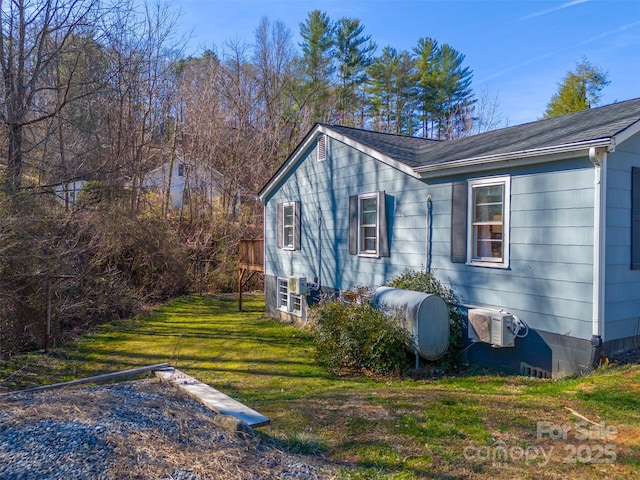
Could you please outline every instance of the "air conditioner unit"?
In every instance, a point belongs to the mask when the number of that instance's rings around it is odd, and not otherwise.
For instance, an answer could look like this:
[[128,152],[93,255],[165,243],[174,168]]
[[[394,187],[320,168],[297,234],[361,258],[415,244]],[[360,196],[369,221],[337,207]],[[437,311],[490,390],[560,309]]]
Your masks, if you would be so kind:
[[468,335],[471,340],[475,342],[485,342],[497,347],[510,347],[514,346],[514,336],[513,315],[495,310],[483,309],[470,309],[468,312]]
[[288,283],[289,293],[299,295],[306,294],[307,290],[307,282],[305,277],[292,277],[294,276],[288,278]]

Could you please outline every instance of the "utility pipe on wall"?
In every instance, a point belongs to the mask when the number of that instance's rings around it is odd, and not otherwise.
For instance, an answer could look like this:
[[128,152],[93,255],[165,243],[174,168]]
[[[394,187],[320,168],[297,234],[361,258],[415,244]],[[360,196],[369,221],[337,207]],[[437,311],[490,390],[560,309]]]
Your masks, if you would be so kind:
[[606,194],[607,172],[606,164],[607,154],[604,149],[592,147],[589,150],[589,159],[594,164],[595,170],[594,193],[594,226],[593,249],[593,302],[592,337],[591,342],[593,348],[591,366],[597,365],[604,336],[605,286],[605,258],[606,236]]
[[427,207],[426,230],[426,241],[425,264],[425,269],[426,273],[431,273],[432,251],[432,237],[433,227],[432,223],[433,219],[433,207],[432,198],[430,194],[426,196]]

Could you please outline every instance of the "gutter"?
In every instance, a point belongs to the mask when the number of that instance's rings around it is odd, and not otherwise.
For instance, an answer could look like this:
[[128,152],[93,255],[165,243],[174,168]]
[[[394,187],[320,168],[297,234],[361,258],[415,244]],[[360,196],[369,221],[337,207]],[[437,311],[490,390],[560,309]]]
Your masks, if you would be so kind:
[[592,148],[599,149],[613,147],[614,139],[610,137],[603,138],[547,147],[475,157],[437,164],[417,167],[413,170],[423,178],[440,177],[450,175],[454,173],[465,173],[465,171],[476,171],[495,168],[504,163],[518,163],[522,164],[539,163],[543,160],[539,157],[544,156],[549,157],[543,161],[554,161],[564,157],[568,158],[583,150],[585,154]]

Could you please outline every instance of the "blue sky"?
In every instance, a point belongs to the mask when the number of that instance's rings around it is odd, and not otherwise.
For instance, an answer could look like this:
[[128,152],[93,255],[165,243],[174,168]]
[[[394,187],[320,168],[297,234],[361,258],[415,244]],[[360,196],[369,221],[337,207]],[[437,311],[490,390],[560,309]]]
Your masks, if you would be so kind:
[[611,83],[602,92],[602,104],[640,97],[640,0],[397,0],[172,0],[170,5],[180,11],[179,29],[190,37],[186,53],[199,54],[206,48],[220,49],[228,41],[253,42],[255,29],[265,15],[270,21],[281,21],[291,30],[295,44],[299,44],[299,24],[305,21],[309,12],[316,9],[326,12],[333,21],[343,17],[358,18],[365,27],[364,33],[370,35],[378,45],[378,52],[386,45],[411,51],[421,37],[433,37],[441,43],[447,43],[465,55],[465,63],[473,72],[473,87],[476,92],[487,91],[491,97],[497,97],[503,122],[513,125],[539,119],[565,73],[584,57],[607,72]]

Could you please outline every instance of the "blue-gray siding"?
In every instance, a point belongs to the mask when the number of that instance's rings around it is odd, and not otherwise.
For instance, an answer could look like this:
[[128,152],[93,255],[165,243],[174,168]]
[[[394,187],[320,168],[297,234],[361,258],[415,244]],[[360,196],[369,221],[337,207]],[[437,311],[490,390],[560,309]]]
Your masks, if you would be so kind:
[[[536,168],[532,167],[494,173],[511,175],[511,245],[509,270],[450,263],[451,183],[465,178],[455,178],[432,182],[422,182],[331,138],[327,143],[327,161],[316,161],[314,148],[310,149],[266,203],[265,230],[266,275],[278,276],[301,275],[312,281],[321,272],[320,282],[326,287],[345,289],[360,285],[383,285],[406,268],[421,269],[426,261],[427,195],[431,195],[433,202],[432,266],[437,277],[451,286],[465,304],[503,308],[519,316],[535,329],[587,339],[592,335],[592,312],[594,167],[587,158],[559,161]],[[348,197],[355,194],[385,190],[390,198],[387,207],[390,236],[390,257],[373,259],[348,255]],[[302,201],[302,248],[298,251],[283,251],[276,248],[275,218],[277,203],[294,200]],[[318,226],[319,214],[322,218],[320,233]]]
[[501,308],[517,315],[535,329],[587,339],[592,335],[593,221],[593,193],[594,169],[590,161],[586,158],[555,162],[539,168],[516,169],[495,174],[511,174],[511,195],[510,268],[506,270],[450,263],[448,257],[449,241],[450,183],[432,187],[445,191],[431,194],[440,200],[433,206],[442,214],[437,216],[437,226],[434,230],[434,266],[436,275],[451,284],[464,304]]
[[[426,186],[420,181],[370,158],[335,140],[327,141],[327,161],[317,162],[314,148],[266,204],[265,218],[266,274],[277,276],[304,275],[311,282],[319,271],[319,256],[322,260],[320,280],[323,286],[339,289],[345,289],[360,285],[381,285],[407,268],[419,269],[424,261],[426,206]],[[348,254],[348,214],[349,196],[361,193],[373,192],[385,189],[388,196],[387,205],[387,215],[390,234],[391,257],[378,259],[357,257]],[[302,202],[301,251],[282,251],[275,247],[275,224],[267,219],[274,218],[278,202],[298,200]],[[320,214],[322,218],[321,233],[317,233]]]
[[631,167],[640,167],[640,136],[636,135],[616,147],[616,152],[608,154],[607,181],[607,204],[606,267],[605,290],[606,302],[604,334],[605,341],[612,341],[640,334],[640,270],[631,271],[631,236],[630,232],[631,220]]

